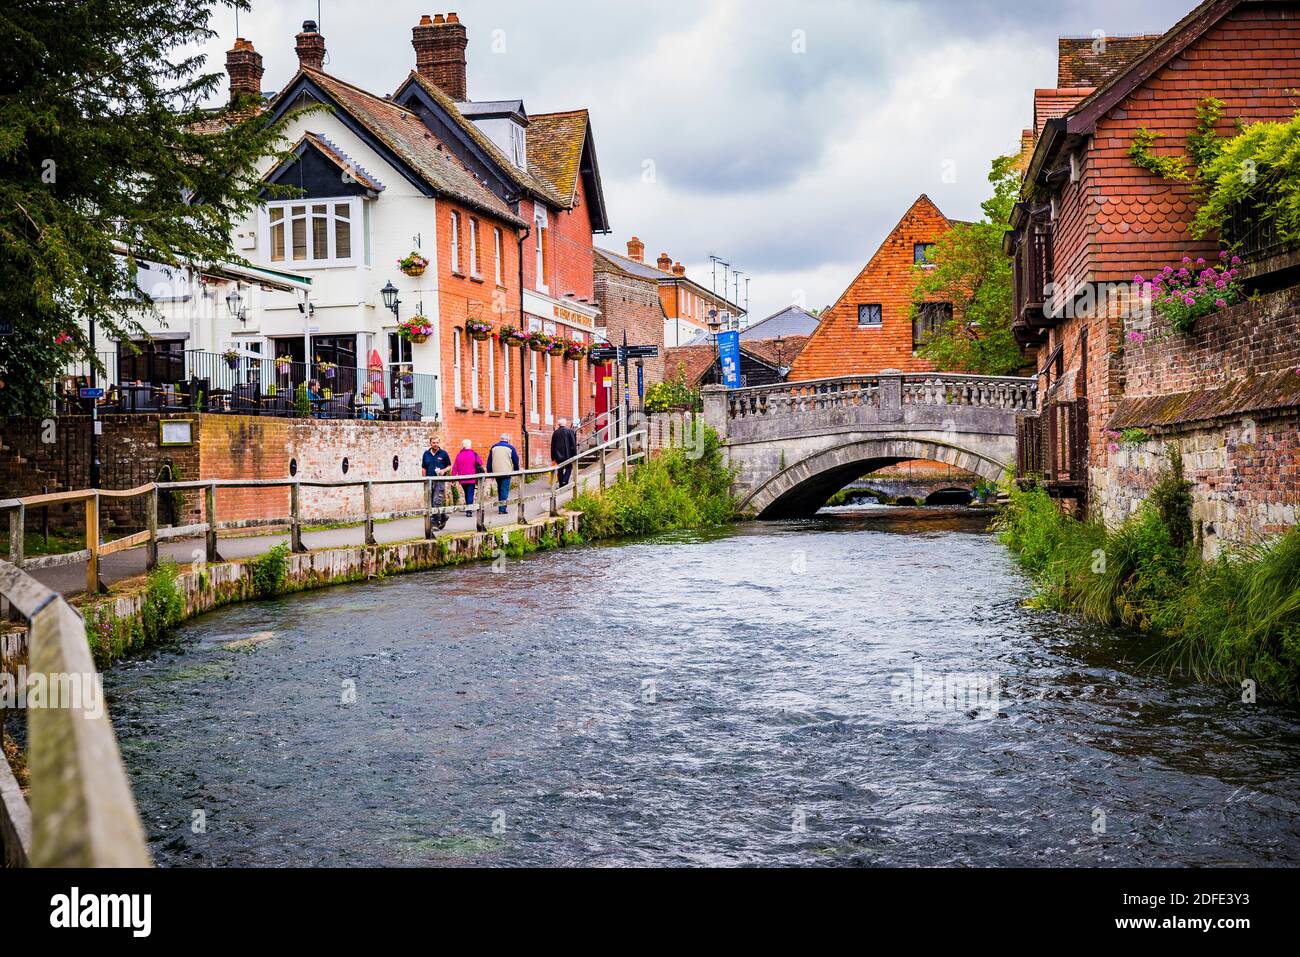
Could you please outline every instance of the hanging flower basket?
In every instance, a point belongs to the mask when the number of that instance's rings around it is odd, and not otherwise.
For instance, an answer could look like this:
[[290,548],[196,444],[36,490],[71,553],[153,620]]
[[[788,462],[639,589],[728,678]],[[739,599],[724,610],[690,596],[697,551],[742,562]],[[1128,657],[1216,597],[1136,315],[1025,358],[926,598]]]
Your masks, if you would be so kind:
[[402,375],[401,380],[404,385],[409,385],[413,384],[413,373],[407,372]]
[[336,365],[326,361],[322,361],[317,359],[317,367],[323,378],[332,379],[335,377]]
[[426,317],[418,315],[398,323],[397,332],[400,337],[417,344],[426,343],[434,331],[432,325]]
[[281,358],[276,361],[277,371],[282,374],[287,374],[291,371],[292,365],[292,360],[288,358]]
[[557,338],[551,338],[545,346],[545,352],[550,355],[557,356],[564,354],[566,347],[564,340]]
[[527,340],[525,334],[521,333],[518,328],[512,325],[506,325],[501,328],[499,332],[499,337],[502,342],[509,346],[519,346],[524,344]]
[[419,277],[424,273],[428,265],[428,260],[415,251],[413,251],[407,256],[398,261],[398,266],[404,274],[410,277]]
[[488,323],[481,320],[470,319],[465,322],[465,330],[471,339],[478,341],[485,341],[491,337],[492,333],[492,326]]
[[527,341],[530,349],[537,352],[544,352],[548,350],[551,341],[550,337],[542,333],[529,333]]
[[578,361],[587,355],[588,350],[586,345],[575,341],[570,340],[565,342],[564,347],[564,357],[569,360]]
[[232,349],[223,353],[223,357],[226,363],[231,370],[234,370],[238,368],[239,360],[239,353]]

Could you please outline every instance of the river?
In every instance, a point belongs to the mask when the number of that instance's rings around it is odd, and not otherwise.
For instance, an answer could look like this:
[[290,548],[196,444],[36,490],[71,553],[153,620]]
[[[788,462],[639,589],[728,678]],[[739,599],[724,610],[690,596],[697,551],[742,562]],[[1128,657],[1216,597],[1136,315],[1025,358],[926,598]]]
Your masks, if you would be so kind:
[[1152,649],[1137,637],[1022,607],[1030,585],[978,516],[888,515],[841,509],[807,521],[761,524],[538,554],[521,560],[447,568],[224,609],[191,622],[164,648],[108,672],[109,704],[154,853],[161,866],[265,865],[1259,865],[1300,863],[1300,712],[1239,701],[1230,689],[1176,679],[1145,663]]

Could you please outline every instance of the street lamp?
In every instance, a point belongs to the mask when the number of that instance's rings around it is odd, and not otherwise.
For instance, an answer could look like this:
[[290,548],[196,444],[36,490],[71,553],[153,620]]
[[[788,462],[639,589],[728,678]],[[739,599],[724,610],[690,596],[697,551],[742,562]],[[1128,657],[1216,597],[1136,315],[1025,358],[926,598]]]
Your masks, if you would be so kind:
[[226,298],[226,302],[229,312],[232,317],[237,319],[242,323],[246,323],[247,319],[247,310],[242,305],[242,298],[236,285]]
[[398,296],[399,290],[389,280],[381,291],[381,293],[385,307],[393,313],[396,319],[399,314],[399,309],[401,302]]

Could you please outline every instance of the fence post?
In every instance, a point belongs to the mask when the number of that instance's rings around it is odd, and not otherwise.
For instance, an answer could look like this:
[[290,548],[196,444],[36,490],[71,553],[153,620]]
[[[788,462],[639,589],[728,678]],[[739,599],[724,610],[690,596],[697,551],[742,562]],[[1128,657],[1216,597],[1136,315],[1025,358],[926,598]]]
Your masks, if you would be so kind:
[[477,505],[475,517],[476,521],[475,527],[477,532],[482,532],[486,531],[486,513],[485,509],[486,503],[485,498],[486,484],[484,478],[480,477],[475,482],[476,505]]
[[368,546],[375,545],[373,506],[373,484],[370,480],[364,484],[364,500],[365,522],[364,544]]
[[149,534],[146,550],[147,568],[151,570],[157,566],[159,557],[158,526],[159,491],[155,483],[153,487],[146,496],[146,521]]
[[434,484],[432,480],[427,480],[423,483],[424,491],[424,538],[428,540],[435,539],[433,510]]
[[558,484],[558,468],[550,473],[550,484],[549,515],[553,518],[558,517],[559,514],[557,496]]
[[89,556],[87,564],[87,591],[92,595],[97,594],[99,589],[98,564],[100,543],[99,510],[98,494],[96,493],[86,500],[85,511],[86,539]]
[[25,505],[19,504],[16,509],[11,510],[9,517],[10,561],[17,567],[23,567],[24,556]]
[[302,528],[300,508],[300,485],[297,481],[290,485],[291,526],[290,533],[291,552],[298,553],[305,551],[302,542]]
[[213,563],[220,561],[217,548],[216,484],[208,484],[205,488],[205,515],[207,523],[206,542],[206,562]]
[[524,525],[528,524],[526,512],[526,504],[527,476],[522,473],[518,478],[519,486],[517,494],[516,511],[517,509],[517,524]]
[[607,446],[602,445],[600,452],[600,473],[599,478],[602,492],[607,486],[606,458]]

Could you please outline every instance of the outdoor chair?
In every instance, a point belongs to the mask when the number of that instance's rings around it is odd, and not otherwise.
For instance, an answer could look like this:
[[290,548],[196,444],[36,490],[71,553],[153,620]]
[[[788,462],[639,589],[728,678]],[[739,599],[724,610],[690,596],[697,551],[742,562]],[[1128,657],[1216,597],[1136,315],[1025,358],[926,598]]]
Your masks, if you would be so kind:
[[250,383],[251,384],[237,384],[232,389],[231,410],[236,413],[256,415],[260,413],[260,391],[258,385]]
[[400,421],[420,421],[422,418],[422,402],[405,403],[400,410]]
[[325,418],[353,418],[353,392],[347,392],[340,394],[336,394],[325,404]]

